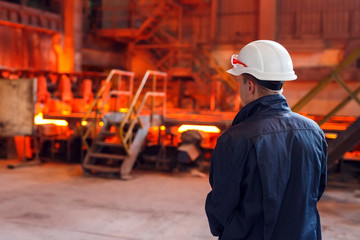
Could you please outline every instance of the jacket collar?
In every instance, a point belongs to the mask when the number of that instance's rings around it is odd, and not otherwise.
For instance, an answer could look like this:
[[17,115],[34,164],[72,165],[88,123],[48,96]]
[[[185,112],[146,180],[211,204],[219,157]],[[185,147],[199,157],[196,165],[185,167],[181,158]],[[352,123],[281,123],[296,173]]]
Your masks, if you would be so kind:
[[269,95],[259,98],[248,104],[239,111],[235,117],[232,123],[232,126],[237,124],[254,115],[272,113],[288,112],[291,111],[284,96],[280,94],[275,94],[273,95]]

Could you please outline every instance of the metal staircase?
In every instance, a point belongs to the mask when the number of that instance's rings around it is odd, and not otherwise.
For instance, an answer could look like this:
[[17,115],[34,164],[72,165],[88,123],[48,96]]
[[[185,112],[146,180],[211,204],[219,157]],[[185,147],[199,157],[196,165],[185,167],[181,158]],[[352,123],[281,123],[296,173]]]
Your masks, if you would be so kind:
[[[163,28],[160,24],[172,13],[181,13],[183,6],[179,4],[189,4],[184,2],[176,3],[170,0],[159,0],[151,15],[143,22],[137,33],[134,43],[135,44],[134,48],[146,50],[156,69],[167,72],[174,68],[182,67],[178,65],[187,65],[185,72],[190,72],[189,77],[193,79],[199,87],[200,91],[207,95],[212,92],[214,87],[213,84],[214,79],[220,79],[230,86],[237,94],[238,90],[238,84],[218,63],[212,55],[210,51],[201,46],[195,46],[192,44],[180,44],[181,40],[181,32],[176,37],[176,33],[170,33]],[[235,109],[238,109],[239,105],[235,105]],[[198,4],[203,1],[199,1]],[[194,1],[192,4],[196,4]]]
[[[132,95],[134,80],[134,73],[120,70],[116,69],[113,69],[102,84],[100,88],[96,94],[93,101],[90,105],[86,113],[82,119],[81,122],[82,127],[81,131],[84,145],[87,150],[89,146],[86,140],[89,137],[93,138],[98,131],[98,126],[101,124],[100,119],[104,116],[105,111],[114,110],[118,111],[120,108],[119,101],[121,97],[127,97],[128,102],[130,102]],[[110,99],[115,100],[115,109],[110,109],[108,105]],[[123,82],[128,82],[123,90]],[[86,125],[86,129],[84,128]]]
[[[166,0],[161,0],[159,4],[154,8],[151,15],[145,20],[137,31],[135,38],[135,43],[137,43],[141,41],[147,40],[154,36],[154,34],[158,31],[160,31],[164,33],[162,34],[167,34],[159,28],[160,25],[168,13],[171,12],[172,8],[174,7],[174,3],[170,1]],[[148,11],[148,9],[143,9],[143,11]]]
[[[209,50],[202,46],[195,43],[184,43],[182,39],[182,31],[183,26],[179,25],[169,30],[166,21],[174,22],[177,18],[180,25],[184,10],[187,11],[192,8],[188,8],[189,1],[157,0],[145,0],[136,2],[134,6],[129,6],[128,10],[122,9],[119,10],[126,12],[130,12],[127,19],[117,13],[118,9],[100,9],[99,16],[103,16],[102,20],[110,25],[110,29],[97,29],[100,36],[111,37],[119,41],[128,43],[133,52],[139,51],[147,56],[152,64],[154,69],[164,72],[168,72],[170,77],[172,76],[172,71],[175,67],[188,74],[182,77],[187,79],[191,78],[199,87],[200,94],[209,96],[212,92],[210,99],[211,103],[210,109],[215,109],[215,97],[213,96],[216,89],[213,83],[218,80],[223,81],[231,87],[237,95],[238,89],[237,82],[219,65]],[[200,4],[207,1],[191,1],[192,5]],[[239,102],[233,107],[238,110]],[[118,26],[118,22],[123,23]]]
[[[98,133],[94,136],[92,146],[89,147],[83,162],[83,168],[85,173],[115,173],[120,175],[120,178],[126,180],[131,178],[130,173],[148,133],[148,129],[153,126],[159,126],[166,113],[166,84],[167,74],[162,72],[148,70],[144,76],[137,91],[126,112],[115,111],[104,115],[102,118],[103,125]],[[155,97],[161,97],[163,103],[160,112],[154,107]],[[142,95],[146,83],[150,82],[148,79],[152,80],[152,91],[147,91]],[[146,101],[151,98],[152,104],[149,109],[144,109]],[[161,89],[157,89],[157,83],[159,79],[163,79]],[[85,146],[87,146],[86,140],[88,135],[85,134],[83,140]]]
[[121,42],[131,42],[136,44],[140,42],[147,41],[153,36],[155,32],[162,31],[160,25],[165,22],[166,17],[174,11],[174,9],[179,9],[179,5],[173,1],[169,0],[148,0],[144,1],[130,1],[127,6],[116,7],[112,6],[94,7],[91,11],[89,22],[91,30],[96,32],[97,35],[102,37],[113,38]]
[[[168,71],[172,66],[175,58],[178,51],[179,39],[178,33],[171,32],[161,25],[163,23],[167,21],[170,15],[181,11],[181,6],[170,0],[158,0],[151,13],[140,26],[134,39],[134,40],[129,43],[134,45],[134,49],[139,51],[146,52],[149,57],[153,62],[155,69],[159,69],[161,71]],[[141,12],[148,12],[148,9],[144,7],[139,7],[140,15],[145,15]]]
[[[348,103],[352,100],[356,101],[360,106],[360,98],[357,96],[360,91],[360,86],[353,90],[341,79],[340,74],[346,69],[354,62],[360,57],[360,47],[359,47],[347,57],[329,74],[325,77],[307,94],[295,104],[292,108],[292,110],[297,112],[314,98],[333,80],[339,84],[348,94],[348,96],[336,106],[317,123],[321,126],[326,123],[338,112]],[[356,117],[358,119],[352,123],[345,131],[338,133],[336,139],[330,140],[328,146],[328,169],[333,169],[337,164],[344,154],[349,151],[360,142],[360,127],[359,112]]]

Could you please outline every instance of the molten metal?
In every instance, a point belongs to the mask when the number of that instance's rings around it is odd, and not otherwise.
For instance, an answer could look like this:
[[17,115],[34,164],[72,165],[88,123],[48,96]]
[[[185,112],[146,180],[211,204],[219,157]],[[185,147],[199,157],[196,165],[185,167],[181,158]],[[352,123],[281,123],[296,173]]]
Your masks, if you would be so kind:
[[49,124],[53,124],[59,126],[68,126],[68,122],[64,120],[48,119],[43,119],[43,113],[40,113],[36,115],[34,119],[34,123],[37,125]]
[[212,133],[220,133],[220,129],[219,128],[215,126],[199,125],[182,125],[178,128],[178,132],[184,132],[188,130],[198,130],[203,132]]

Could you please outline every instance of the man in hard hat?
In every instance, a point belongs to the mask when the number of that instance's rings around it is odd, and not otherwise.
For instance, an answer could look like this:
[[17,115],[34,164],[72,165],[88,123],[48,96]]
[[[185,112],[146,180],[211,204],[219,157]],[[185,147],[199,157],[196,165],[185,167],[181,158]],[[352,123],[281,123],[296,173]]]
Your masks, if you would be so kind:
[[219,137],[212,156],[209,180],[212,190],[207,197],[205,208],[212,234],[222,240],[244,239],[287,240],[306,240],[321,239],[320,217],[317,208],[317,203],[324,192],[326,180],[327,145],[323,132],[315,122],[291,111],[282,93],[282,86],[284,82],[296,79],[290,55],[282,45],[273,41],[265,40],[258,40],[250,43],[241,49],[240,54],[232,56],[231,61],[233,68],[227,71],[238,80],[240,88],[240,96],[244,106],[238,113],[233,121],[232,126]]

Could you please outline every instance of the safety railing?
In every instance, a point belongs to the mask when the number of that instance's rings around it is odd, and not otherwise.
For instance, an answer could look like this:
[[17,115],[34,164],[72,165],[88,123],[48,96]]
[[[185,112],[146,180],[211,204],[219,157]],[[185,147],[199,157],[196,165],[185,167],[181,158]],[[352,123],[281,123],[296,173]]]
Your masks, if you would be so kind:
[[[130,148],[133,131],[137,123],[138,124],[142,125],[140,115],[142,111],[145,104],[149,97],[152,97],[151,106],[151,122],[154,118],[155,106],[155,97],[163,97],[162,110],[162,117],[166,117],[166,100],[167,78],[167,73],[156,71],[148,70],[145,74],[135,95],[130,105],[128,110],[121,123],[119,129],[119,136],[126,152],[130,155]],[[136,110],[136,106],[145,85],[151,75],[152,85],[151,91],[147,91],[141,101],[137,109]],[[163,83],[162,88],[159,92],[157,89],[157,83],[158,77],[163,77]],[[125,129],[126,124],[129,124],[126,130]]]
[[[107,77],[101,87],[98,91],[95,97],[88,110],[84,116],[81,121],[81,125],[86,122],[90,118],[92,118],[92,122],[85,124],[87,127],[86,131],[83,134],[83,126],[81,131],[82,133],[82,140],[87,150],[89,147],[86,140],[89,137],[90,133],[96,133],[98,123],[103,114],[103,110],[105,106],[111,97],[116,96],[116,97],[123,96],[127,96],[130,102],[133,90],[134,74],[135,73],[121,70],[113,69]],[[119,89],[122,84],[124,76],[128,77],[129,81],[128,88],[127,90],[111,90],[107,96],[102,101],[100,107],[98,103],[103,96],[103,94],[106,89],[111,87],[112,81],[114,76],[117,77],[117,85]],[[117,105],[115,110],[119,110]]]
[[21,28],[28,28],[36,31],[43,32],[58,32],[62,30],[62,19],[60,13],[54,13],[49,11],[45,11],[38,9],[33,8],[26,6],[12,3],[0,1],[0,25],[14,25]]
[[360,101],[357,95],[360,91],[360,87],[353,91],[341,78],[339,75],[342,72],[351,64],[355,61],[360,57],[360,47],[359,47],[347,57],[329,74],[325,77],[307,94],[295,104],[292,108],[293,111],[297,112],[315,97],[333,80],[334,80],[348,93],[348,97],[347,97],[330,111],[329,113],[325,115],[323,119],[318,122],[320,126],[329,120],[333,116],[343,108],[349,101],[353,99],[360,105]]

